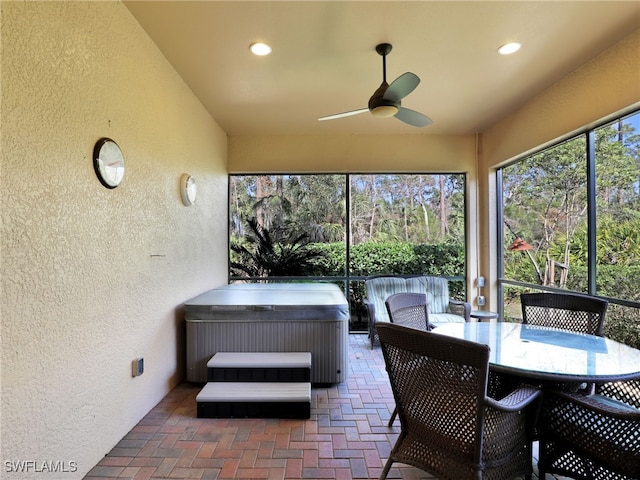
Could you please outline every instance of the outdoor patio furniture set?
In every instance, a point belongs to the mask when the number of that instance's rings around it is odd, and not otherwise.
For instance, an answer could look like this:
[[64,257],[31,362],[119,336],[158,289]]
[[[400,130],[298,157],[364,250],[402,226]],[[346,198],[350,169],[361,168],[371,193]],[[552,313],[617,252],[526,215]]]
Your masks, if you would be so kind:
[[[380,341],[396,404],[390,425],[398,414],[401,432],[380,478],[384,479],[395,461],[412,465],[443,479],[532,477],[532,442],[538,439],[540,451],[538,467],[540,479],[551,473],[584,480],[640,479],[640,351],[601,337],[608,302],[597,298],[574,294],[539,293],[522,295],[523,324],[482,323],[456,324],[433,328],[427,293],[394,292],[384,300],[389,321],[375,321],[371,341]],[[517,350],[539,347],[549,357],[529,366],[518,365]],[[553,369],[553,357],[564,358],[565,363],[570,363],[564,348],[577,359],[576,364],[559,373]],[[609,362],[615,356],[621,363]]]

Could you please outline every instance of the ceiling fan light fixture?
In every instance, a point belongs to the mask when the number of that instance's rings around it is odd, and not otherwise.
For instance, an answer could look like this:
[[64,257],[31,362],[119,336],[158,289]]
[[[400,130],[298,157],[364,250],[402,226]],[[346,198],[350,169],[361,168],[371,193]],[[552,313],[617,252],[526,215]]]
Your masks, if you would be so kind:
[[249,48],[254,55],[261,56],[265,56],[270,54],[272,50],[270,46],[267,44],[259,42],[255,42],[257,43],[252,43]]
[[521,48],[522,44],[519,42],[508,42],[498,48],[498,52],[502,55],[508,55],[512,54],[516,52]]
[[375,117],[383,118],[387,118],[396,115],[399,109],[395,106],[391,105],[382,105],[372,109],[371,112]]

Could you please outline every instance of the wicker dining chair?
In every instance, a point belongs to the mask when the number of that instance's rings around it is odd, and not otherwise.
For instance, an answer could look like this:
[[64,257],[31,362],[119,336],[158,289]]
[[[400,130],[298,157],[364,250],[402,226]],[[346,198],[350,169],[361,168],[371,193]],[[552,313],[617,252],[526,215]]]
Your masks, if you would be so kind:
[[640,380],[627,381],[596,385],[595,394],[587,395],[559,390],[545,391],[543,397],[542,420],[540,425],[539,464],[540,478],[544,478],[545,473],[552,473],[582,480],[623,480],[640,479]]
[[385,302],[386,308],[391,322],[424,331],[431,329],[428,319],[427,298],[426,294],[418,293],[398,293],[388,297]]
[[[603,336],[604,323],[609,301],[578,293],[562,293],[521,293],[521,299],[522,315],[524,324],[562,329],[592,335]],[[566,383],[560,386],[566,390],[593,390],[593,386],[582,383]],[[505,382],[504,375],[501,381]],[[492,378],[492,384],[496,380]]]
[[521,298],[521,303],[523,319],[523,324],[542,326],[563,329],[581,333],[602,336],[605,317],[608,305],[607,301],[595,297],[574,293],[522,293]]
[[530,476],[532,472],[532,458],[524,411],[535,404],[540,392],[535,387],[522,386],[499,401],[487,396],[487,381],[489,365],[489,346],[380,321],[376,326],[401,425],[401,431],[380,476],[380,480],[385,480],[393,463],[398,462],[414,466],[444,480],[487,479],[505,480],[523,475]]
[[[427,299],[426,294],[416,293],[398,293],[388,297],[385,302],[386,308],[391,322],[397,324],[423,331],[426,331],[431,329],[428,319]],[[397,406],[393,412],[388,423],[389,428],[392,426],[397,415]]]

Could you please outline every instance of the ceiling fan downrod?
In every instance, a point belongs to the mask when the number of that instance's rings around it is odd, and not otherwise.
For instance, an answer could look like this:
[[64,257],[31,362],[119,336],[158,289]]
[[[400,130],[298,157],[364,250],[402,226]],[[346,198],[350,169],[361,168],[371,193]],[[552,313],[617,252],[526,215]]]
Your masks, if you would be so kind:
[[386,56],[390,53],[392,49],[392,45],[388,43],[381,43],[383,44],[378,44],[375,49],[377,53],[383,57],[383,82],[386,83]]
[[400,101],[396,102],[385,99],[384,96],[389,86],[386,80],[386,56],[392,49],[392,45],[388,43],[377,44],[375,49],[378,54],[382,56],[383,60],[383,81],[379,88],[374,93],[369,101],[368,108],[375,117],[386,118],[394,116],[398,112],[400,105]]

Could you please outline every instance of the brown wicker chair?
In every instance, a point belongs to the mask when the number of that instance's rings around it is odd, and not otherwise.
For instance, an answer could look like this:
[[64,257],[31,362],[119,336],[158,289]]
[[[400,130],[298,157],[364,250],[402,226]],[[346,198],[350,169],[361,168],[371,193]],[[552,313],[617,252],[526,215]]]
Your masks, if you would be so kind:
[[[562,329],[592,335],[603,336],[603,328],[608,304],[607,300],[576,293],[566,293],[521,293],[521,304],[524,324]],[[565,390],[593,390],[593,386],[582,383],[566,383],[558,386]],[[504,375],[494,375],[504,377],[500,380],[504,383],[509,383]],[[496,378],[491,379],[492,384],[496,384]]]
[[427,298],[426,294],[416,293],[398,293],[388,297],[385,302],[386,308],[391,322],[424,331],[431,329],[428,319],[427,302]]
[[380,476],[381,480],[386,478],[393,463],[398,462],[414,466],[444,480],[485,479],[505,480],[522,475],[530,475],[532,471],[530,443],[523,410],[534,403],[539,394],[538,388],[522,386],[501,400],[492,399],[486,395],[489,364],[489,346],[388,323],[378,323],[376,326],[400,419],[401,431]]
[[523,318],[523,324],[551,327],[599,336],[603,336],[603,326],[608,305],[607,301],[586,295],[567,293],[522,293],[521,302]]
[[[428,319],[427,299],[426,294],[416,293],[399,293],[389,296],[385,302],[386,308],[391,322],[397,324],[423,331],[431,330]],[[395,408],[387,425],[392,426],[397,415],[397,408]]]
[[596,385],[596,393],[592,395],[584,395],[558,390],[545,391],[542,412],[539,467],[540,478],[544,478],[544,473],[552,473],[583,480],[599,480],[640,479],[640,380],[628,381]]

